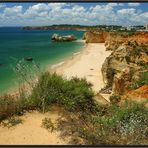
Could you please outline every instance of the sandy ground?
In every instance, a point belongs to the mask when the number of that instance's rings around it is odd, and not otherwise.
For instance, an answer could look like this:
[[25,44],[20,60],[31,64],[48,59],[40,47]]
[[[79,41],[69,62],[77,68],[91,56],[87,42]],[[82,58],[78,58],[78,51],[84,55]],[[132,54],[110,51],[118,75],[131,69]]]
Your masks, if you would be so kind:
[[72,56],[70,59],[65,62],[58,63],[60,64],[58,65],[57,63],[57,68],[54,67],[55,71],[59,74],[61,74],[65,77],[69,79],[70,78],[73,76],[76,76],[80,78],[85,78],[90,82],[93,84],[93,89],[96,93],[97,92],[102,88],[103,88],[105,84],[104,84],[102,75],[101,70],[102,65],[105,59],[110,55],[110,51],[106,51],[106,49],[104,43],[90,43],[86,45],[86,46],[80,53],[76,53],[76,55]]
[[[93,84],[93,88],[96,93],[102,88],[104,87],[104,84],[101,72],[101,68],[104,61],[106,57],[108,57],[110,53],[109,51],[105,51],[105,48],[104,43],[90,43],[92,44],[87,44],[85,48],[80,52],[75,54],[67,60],[52,66],[50,69],[51,70],[55,71],[59,74],[61,74],[65,77],[69,79],[73,76],[76,76],[80,78],[85,78],[90,82]],[[23,119],[23,123],[11,128],[4,127],[0,126],[0,144],[46,144],[50,145],[55,144],[55,145],[60,144],[62,145],[67,143],[67,142],[59,138],[59,133],[55,132],[52,133],[41,127],[42,119],[46,117],[50,117],[53,121],[54,120],[59,117],[58,112],[50,112],[47,114],[42,114],[38,112],[34,112],[30,113],[26,113],[24,116],[20,117]]]
[[36,111],[33,112],[29,113],[28,113],[18,118],[21,118],[23,122],[22,123],[15,126],[9,128],[0,126],[0,143],[1,145],[5,144],[12,145],[33,145],[37,144],[38,145],[61,145],[66,145],[67,142],[60,138],[60,133],[58,132],[51,132],[42,127],[41,128],[42,123],[42,119],[43,119],[46,117],[52,118],[53,123],[59,116],[58,112],[50,112],[43,114]]

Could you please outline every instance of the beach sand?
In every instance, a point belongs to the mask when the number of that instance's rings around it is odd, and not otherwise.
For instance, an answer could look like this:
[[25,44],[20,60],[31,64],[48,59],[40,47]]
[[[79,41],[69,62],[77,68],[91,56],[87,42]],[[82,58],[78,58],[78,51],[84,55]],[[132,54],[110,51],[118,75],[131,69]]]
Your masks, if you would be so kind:
[[64,61],[61,62],[54,66],[50,68],[52,69],[53,67],[53,71],[59,74],[68,79],[69,79],[74,76],[81,78],[86,78],[88,82],[92,83],[93,85],[92,87],[93,89],[96,93],[102,88],[105,86],[102,75],[101,70],[102,65],[105,59],[109,56],[111,52],[106,50],[104,43],[90,43],[85,45],[87,46],[83,48],[81,52],[76,53],[71,57],[68,60]]
[[55,122],[55,120],[59,118],[60,115],[58,114],[61,113],[57,110],[55,111],[51,111],[47,113],[42,114],[42,113],[35,111],[31,112],[19,117],[21,120],[22,118],[22,124],[19,124],[15,126],[9,128],[7,127],[0,126],[0,144],[3,145],[25,145],[61,145],[65,145],[69,142],[65,139],[61,139],[60,134],[60,132],[56,131],[51,132],[46,129],[42,127],[42,120],[47,117],[48,118],[49,118],[53,121],[51,122]]

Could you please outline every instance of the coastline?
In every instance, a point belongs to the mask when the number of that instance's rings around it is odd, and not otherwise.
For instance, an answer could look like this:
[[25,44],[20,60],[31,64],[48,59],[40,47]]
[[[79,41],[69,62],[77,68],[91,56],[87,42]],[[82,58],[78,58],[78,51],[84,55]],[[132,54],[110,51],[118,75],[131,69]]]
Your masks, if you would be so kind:
[[[110,51],[106,51],[106,47],[105,47],[104,43],[89,43],[87,44],[85,43],[83,48],[79,49],[81,50],[72,54],[74,55],[66,57],[59,62],[55,64],[46,67],[48,68],[44,71],[47,71],[53,73],[55,72],[60,75],[61,75],[65,78],[70,79],[70,78],[75,76],[79,78],[84,78],[93,85],[92,87],[95,93],[98,93],[100,89],[104,87],[105,85],[103,81],[101,70],[102,65],[105,59],[109,56],[111,52]],[[9,92],[8,90],[8,94],[12,95],[16,96],[15,95],[19,94],[19,89],[18,87],[12,88],[11,87]],[[28,84],[24,84],[20,87],[26,90],[27,90],[31,89],[26,85]],[[81,42],[86,42],[83,40],[81,40]]]
[[[84,40],[81,39],[74,42],[80,42],[84,43],[83,47],[79,48],[77,48],[75,52],[71,55],[67,55],[64,57],[63,57],[58,60],[53,63],[55,64],[51,64],[51,63],[46,65],[46,67],[43,72],[42,70],[41,73],[44,72],[49,72],[53,71],[56,67],[62,65],[62,63],[64,63],[70,58],[74,55],[75,55],[83,50],[83,49],[85,45],[85,44]],[[14,84],[13,87],[9,87],[6,91],[2,92],[0,92],[0,96],[7,95],[5,94],[11,95],[15,97],[15,96],[19,95],[19,93],[21,89],[24,90],[28,91],[29,93],[28,89],[29,90],[31,89],[27,83],[25,82],[24,82],[21,84],[20,85],[17,81],[15,86]],[[38,76],[35,74],[34,80],[37,81]]]
[[57,64],[50,67],[48,71],[51,72],[56,72],[56,73],[61,75],[65,78],[70,79],[70,78],[75,76],[79,78],[86,78],[87,81],[91,83],[92,83],[93,86],[92,87],[96,94],[97,93],[98,93],[100,89],[104,87],[105,85],[103,81],[102,73],[101,72],[101,68],[104,61],[110,54],[111,53],[110,51],[106,51],[106,47],[105,47],[104,43],[89,43],[84,45],[86,46],[80,50],[82,51],[72,54],[74,55]]

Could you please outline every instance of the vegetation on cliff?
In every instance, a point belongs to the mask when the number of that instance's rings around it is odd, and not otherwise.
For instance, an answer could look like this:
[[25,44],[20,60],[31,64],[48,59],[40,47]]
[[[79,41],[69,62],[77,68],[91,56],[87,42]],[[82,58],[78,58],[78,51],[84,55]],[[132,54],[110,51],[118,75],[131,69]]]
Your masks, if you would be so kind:
[[0,120],[13,115],[16,114],[22,114],[25,112],[24,111],[36,109],[40,110],[44,112],[48,110],[49,106],[55,104],[63,107],[67,110],[72,112],[73,111],[93,111],[95,104],[93,98],[94,94],[92,90],[91,85],[84,79],[75,78],[75,77],[70,80],[63,79],[62,77],[56,74],[54,74],[46,73],[42,74],[38,81],[38,83],[33,87],[30,95],[29,95],[24,91],[23,90],[19,96],[7,95],[5,95],[0,97]]

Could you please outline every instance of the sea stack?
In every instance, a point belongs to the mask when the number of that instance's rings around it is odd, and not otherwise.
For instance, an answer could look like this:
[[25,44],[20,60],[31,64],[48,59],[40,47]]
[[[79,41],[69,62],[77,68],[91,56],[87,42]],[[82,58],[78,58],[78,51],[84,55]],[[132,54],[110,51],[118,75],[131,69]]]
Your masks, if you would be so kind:
[[51,38],[51,40],[59,42],[67,42],[76,40],[77,38],[73,35],[62,36],[58,34],[53,34]]

